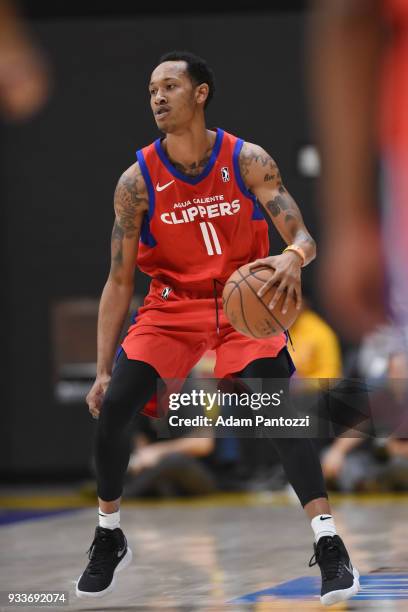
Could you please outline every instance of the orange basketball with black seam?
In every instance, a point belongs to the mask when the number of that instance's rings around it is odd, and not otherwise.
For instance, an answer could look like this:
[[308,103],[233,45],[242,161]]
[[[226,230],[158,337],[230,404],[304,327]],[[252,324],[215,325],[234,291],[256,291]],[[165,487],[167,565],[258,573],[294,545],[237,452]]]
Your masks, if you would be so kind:
[[257,296],[258,291],[269,278],[273,272],[271,268],[264,266],[257,267],[251,271],[249,268],[250,264],[246,264],[234,272],[226,282],[223,292],[223,306],[225,314],[233,327],[241,333],[252,338],[265,338],[277,335],[290,328],[299,314],[294,301],[290,299],[287,312],[283,314],[281,309],[286,296],[285,292],[271,311],[268,306],[276,292],[276,286],[271,287],[262,297]]

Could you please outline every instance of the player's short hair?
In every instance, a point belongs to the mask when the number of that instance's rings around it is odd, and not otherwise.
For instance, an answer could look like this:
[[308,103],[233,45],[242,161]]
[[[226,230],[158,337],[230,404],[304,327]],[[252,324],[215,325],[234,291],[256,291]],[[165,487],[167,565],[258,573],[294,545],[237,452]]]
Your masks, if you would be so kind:
[[199,85],[203,83],[208,84],[209,90],[207,98],[204,105],[206,109],[214,95],[215,89],[215,84],[214,73],[205,60],[188,51],[171,51],[162,55],[159,60],[159,63],[170,61],[185,61],[187,65],[187,71],[194,85]]

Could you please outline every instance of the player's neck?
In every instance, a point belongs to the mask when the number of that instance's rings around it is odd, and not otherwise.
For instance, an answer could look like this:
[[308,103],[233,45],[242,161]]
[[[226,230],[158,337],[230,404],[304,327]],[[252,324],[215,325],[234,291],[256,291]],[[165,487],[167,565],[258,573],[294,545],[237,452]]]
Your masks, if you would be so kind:
[[204,123],[200,125],[192,125],[176,133],[172,133],[167,135],[163,145],[170,160],[188,174],[197,170],[201,167],[208,156],[210,155],[215,142],[216,133],[210,130],[207,130]]

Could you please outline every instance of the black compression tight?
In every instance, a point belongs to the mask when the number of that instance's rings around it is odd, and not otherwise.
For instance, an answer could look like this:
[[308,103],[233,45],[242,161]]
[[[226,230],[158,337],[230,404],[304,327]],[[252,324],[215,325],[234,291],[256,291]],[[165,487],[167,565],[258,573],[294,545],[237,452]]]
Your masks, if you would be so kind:
[[[143,362],[128,359],[123,351],[118,360],[102,406],[97,426],[95,454],[98,496],[105,501],[113,501],[122,495],[123,482],[130,455],[130,426],[134,417],[139,414],[156,390],[158,375],[153,367]],[[273,440],[289,481],[292,485],[303,507],[311,500],[327,496],[317,451],[312,441],[308,439],[281,438]],[[266,358],[255,360],[235,376],[249,378],[275,378],[288,379],[290,372],[286,349],[275,358]]]
[[118,359],[112,375],[111,381],[105,396],[98,421],[95,444],[95,456],[97,479],[97,488],[98,496],[105,501],[111,501],[121,497],[124,479],[129,460],[131,449],[131,423],[155,393],[159,376],[154,368],[145,362],[134,360],[128,360],[123,350]]
[[[288,479],[295,491],[303,507],[312,500],[327,497],[327,493],[317,450],[313,440],[301,438],[275,438],[271,439],[278,453]],[[243,378],[261,378],[265,381],[269,379],[287,379],[286,387],[289,391],[289,383],[290,369],[287,350],[283,349],[276,358],[263,358],[254,361],[236,375]],[[271,393],[276,392],[276,385],[272,385]]]

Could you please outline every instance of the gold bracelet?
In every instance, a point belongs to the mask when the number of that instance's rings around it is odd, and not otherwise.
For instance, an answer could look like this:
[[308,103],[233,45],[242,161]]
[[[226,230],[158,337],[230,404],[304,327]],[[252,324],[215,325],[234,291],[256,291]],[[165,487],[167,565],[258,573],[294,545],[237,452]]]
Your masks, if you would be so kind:
[[294,252],[301,258],[302,262],[301,267],[305,266],[306,257],[304,252],[302,248],[299,246],[295,244],[291,244],[284,249],[283,253],[287,252],[285,251],[290,251]]

